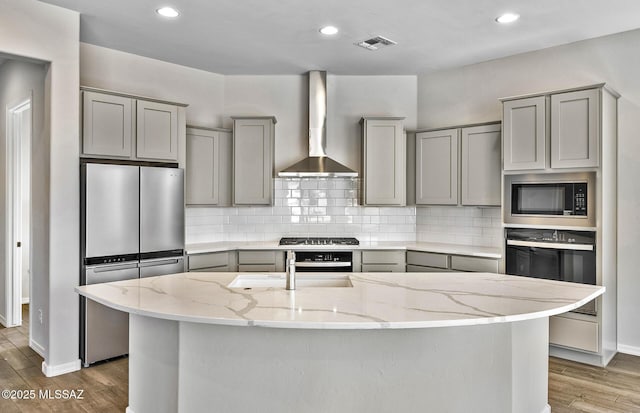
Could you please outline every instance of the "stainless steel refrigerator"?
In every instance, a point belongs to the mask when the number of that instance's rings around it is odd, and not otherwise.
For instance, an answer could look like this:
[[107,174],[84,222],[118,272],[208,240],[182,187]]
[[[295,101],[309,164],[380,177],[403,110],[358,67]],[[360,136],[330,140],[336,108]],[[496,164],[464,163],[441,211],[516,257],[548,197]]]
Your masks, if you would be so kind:
[[[85,285],[184,272],[184,181],[183,170],[176,168],[94,163],[83,163],[81,167],[81,265],[80,284]],[[85,367],[92,363],[128,353],[128,314],[108,308],[84,297],[81,301],[81,357]]]

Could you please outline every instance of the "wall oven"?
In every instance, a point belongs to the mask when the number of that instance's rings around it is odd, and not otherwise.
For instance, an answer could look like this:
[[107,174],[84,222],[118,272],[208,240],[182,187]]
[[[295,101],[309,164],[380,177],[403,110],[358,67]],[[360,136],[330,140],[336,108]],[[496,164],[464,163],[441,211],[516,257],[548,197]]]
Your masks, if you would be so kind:
[[[571,231],[513,228],[515,229],[507,229],[506,246],[506,274],[587,284],[596,285],[596,257],[595,232],[587,231]],[[572,311],[592,315],[597,315],[596,300]]]
[[504,198],[504,222],[508,224],[529,225],[596,227],[595,208],[595,172],[585,172],[583,173],[555,173],[545,174],[505,175]]

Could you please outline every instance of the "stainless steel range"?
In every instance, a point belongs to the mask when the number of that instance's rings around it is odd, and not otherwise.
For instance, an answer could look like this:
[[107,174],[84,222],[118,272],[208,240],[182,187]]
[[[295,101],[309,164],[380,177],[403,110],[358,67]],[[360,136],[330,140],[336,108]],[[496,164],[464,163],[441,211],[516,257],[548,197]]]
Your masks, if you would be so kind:
[[[355,246],[359,245],[359,241],[355,238],[344,238],[317,237],[313,238],[282,238],[278,244],[285,246],[292,246],[291,250],[296,251],[296,262],[295,267],[298,272],[353,272],[353,255],[352,251],[338,250],[331,250],[331,246]],[[307,247],[302,250],[296,250],[295,246],[319,246],[320,250],[309,250]]]

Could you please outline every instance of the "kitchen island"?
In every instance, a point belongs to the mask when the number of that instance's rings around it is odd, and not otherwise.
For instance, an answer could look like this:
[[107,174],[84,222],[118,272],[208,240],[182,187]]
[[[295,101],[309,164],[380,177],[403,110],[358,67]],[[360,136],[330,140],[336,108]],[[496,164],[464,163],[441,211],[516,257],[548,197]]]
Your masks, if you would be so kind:
[[[130,314],[129,412],[335,412],[543,412],[547,412],[548,317],[579,307],[605,292],[601,287],[487,273],[332,273],[336,287],[306,287],[304,277],[321,277],[310,273],[298,276],[299,288],[290,292],[281,287],[249,287],[255,274],[247,275],[242,288],[229,288],[239,273],[187,273],[78,287],[80,295]],[[281,272],[262,277],[276,283],[283,279]]]

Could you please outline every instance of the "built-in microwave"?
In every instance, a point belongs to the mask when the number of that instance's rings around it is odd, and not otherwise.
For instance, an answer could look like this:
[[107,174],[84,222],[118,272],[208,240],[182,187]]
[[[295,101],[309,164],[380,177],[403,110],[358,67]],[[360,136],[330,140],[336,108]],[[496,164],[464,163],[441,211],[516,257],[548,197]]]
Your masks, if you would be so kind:
[[595,227],[596,223],[595,206],[595,172],[584,172],[580,173],[558,173],[515,175],[505,175],[504,198],[504,222],[508,224],[529,225]]

